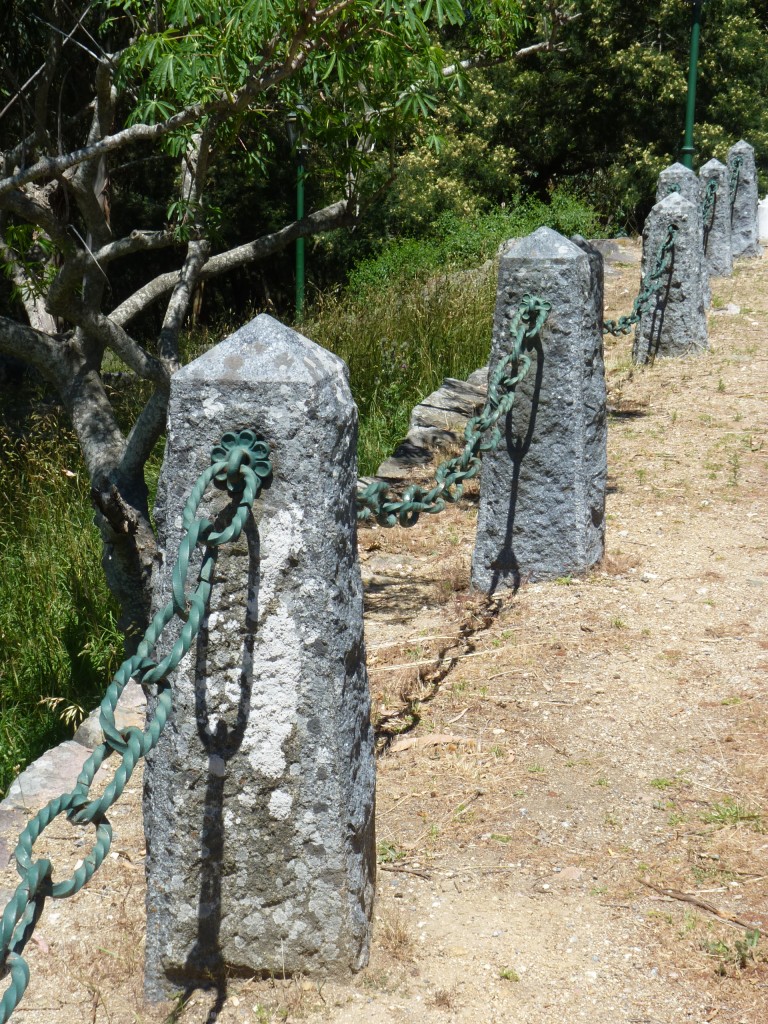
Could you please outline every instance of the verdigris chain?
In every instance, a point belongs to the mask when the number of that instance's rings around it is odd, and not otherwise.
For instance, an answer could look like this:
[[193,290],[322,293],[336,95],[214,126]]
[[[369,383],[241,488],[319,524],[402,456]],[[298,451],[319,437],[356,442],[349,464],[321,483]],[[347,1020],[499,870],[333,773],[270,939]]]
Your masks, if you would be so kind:
[[[211,464],[195,482],[183,513],[184,536],[180,544],[172,579],[172,599],[154,616],[135,654],[123,662],[107,689],[100,710],[100,722],[105,738],[87,759],[72,791],[55,798],[32,818],[21,833],[14,853],[21,881],[0,918],[0,973],[10,973],[10,984],[0,1001],[0,1024],[6,1023],[27,989],[30,973],[22,954],[48,898],[64,898],[75,894],[87,883],[106,857],[111,845],[112,828],[105,814],[123,792],[138,760],[154,748],[171,712],[172,692],[167,677],[191,649],[209,603],[217,548],[238,538],[264,482],[271,475],[270,446],[249,429],[238,433],[227,432],[211,453]],[[53,883],[53,864],[47,859],[32,860],[33,845],[45,828],[62,812],[73,824],[94,824],[96,831],[94,847],[68,879]],[[116,726],[114,712],[121,693],[130,679],[157,687],[154,706],[145,731],[133,726],[121,731]],[[227,489],[235,501],[229,526],[216,532],[212,520],[195,516],[204,494],[211,484]],[[114,753],[121,755],[121,762],[101,798],[90,799],[89,788],[101,764]],[[176,616],[185,623],[169,654],[158,663],[150,657],[168,623]],[[187,595],[185,588],[191,556],[197,546],[204,547],[196,591]]]
[[729,199],[731,207],[734,205],[739,183],[741,170],[744,160],[743,156],[735,155],[730,164],[729,187]]
[[373,482],[357,493],[358,521],[376,520],[381,526],[390,527],[398,525],[408,527],[416,523],[421,513],[433,514],[442,511],[446,506],[459,500],[463,492],[463,482],[476,476],[481,466],[479,452],[497,449],[501,438],[498,421],[509,413],[514,403],[516,389],[529,370],[531,359],[524,350],[526,343],[538,335],[551,309],[551,304],[535,296],[525,294],[511,321],[512,346],[510,352],[502,359],[489,382],[487,401],[481,413],[468,421],[464,434],[466,445],[461,454],[442,463],[435,472],[435,484],[430,490],[414,484],[404,491],[402,498],[390,497],[388,485],[381,481]]
[[702,212],[705,231],[711,230],[718,190],[718,179],[715,177],[708,179],[704,196],[702,202]]
[[634,301],[631,314],[622,316],[616,320],[603,321],[603,333],[609,333],[615,336],[628,335],[644,314],[650,307],[651,302],[664,285],[664,279],[671,267],[674,250],[674,242],[679,226],[672,221],[668,226],[666,235],[656,254],[653,267],[642,279],[640,291]]

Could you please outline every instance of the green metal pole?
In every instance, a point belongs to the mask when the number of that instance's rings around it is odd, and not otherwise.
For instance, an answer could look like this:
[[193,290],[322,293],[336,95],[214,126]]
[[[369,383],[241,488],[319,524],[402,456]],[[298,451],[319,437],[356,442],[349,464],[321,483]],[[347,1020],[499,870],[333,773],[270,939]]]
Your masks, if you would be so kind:
[[[303,315],[305,288],[305,238],[299,237],[296,243],[296,321],[301,322]],[[297,174],[297,196],[296,200],[297,214],[297,220],[304,219],[304,184],[305,172],[303,154],[299,151]]]
[[698,60],[702,10],[704,0],[693,0],[693,17],[691,33],[690,54],[688,84],[684,144],[681,151],[681,161],[688,169],[693,169],[693,158],[694,154],[693,135],[695,116],[695,106]]

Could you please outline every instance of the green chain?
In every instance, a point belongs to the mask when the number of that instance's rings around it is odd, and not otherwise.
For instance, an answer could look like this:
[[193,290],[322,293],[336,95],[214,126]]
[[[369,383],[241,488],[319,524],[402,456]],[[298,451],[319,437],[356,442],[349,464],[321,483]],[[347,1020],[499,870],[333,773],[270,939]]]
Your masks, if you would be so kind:
[[736,154],[731,163],[729,181],[729,199],[731,208],[734,206],[739,184],[741,170],[744,160],[742,156]]
[[617,320],[603,321],[603,332],[618,336],[630,334],[633,327],[650,308],[651,301],[664,285],[664,277],[671,270],[675,239],[679,226],[672,221],[668,226],[666,237],[657,251],[653,267],[642,279],[640,292],[634,301],[631,314],[622,316]]
[[[551,304],[526,293],[509,326],[513,338],[511,351],[501,361],[489,383],[487,401],[480,415],[469,419],[464,434],[466,445],[461,454],[442,463],[435,472],[435,486],[428,490],[418,485],[407,488],[401,499],[390,497],[388,485],[380,480],[372,483],[357,493],[357,520],[365,522],[374,519],[383,527],[414,526],[422,512],[429,514],[441,512],[446,506],[459,500],[463,492],[463,482],[476,476],[480,469],[479,452],[497,449],[502,437],[497,422],[509,413],[514,403],[516,389],[529,370],[531,360],[524,350],[525,343],[538,335],[551,308]],[[485,441],[486,434],[492,427],[493,431]]]
[[[167,678],[191,648],[209,604],[216,547],[237,540],[264,482],[271,474],[268,443],[260,440],[252,430],[225,434],[212,453],[211,464],[195,482],[183,512],[184,535],[172,576],[172,599],[154,617],[138,647],[137,653],[123,662],[106,691],[100,710],[100,722],[105,738],[87,759],[72,791],[53,799],[31,819],[20,835],[14,856],[22,880],[0,918],[0,974],[10,973],[11,981],[0,1002],[0,1024],[5,1024],[23,996],[29,981],[29,969],[21,954],[34,929],[47,897],[62,898],[78,893],[99,867],[110,849],[113,831],[105,813],[120,797],[139,759],[154,749],[172,708],[172,693]],[[62,812],[75,824],[94,824],[96,831],[95,845],[69,879],[53,883],[53,865],[48,859],[32,860],[33,845],[45,828]],[[158,686],[153,714],[144,731],[136,727],[118,730],[113,712],[127,682],[133,678],[145,686]],[[212,520],[195,517],[201,499],[211,483],[228,490],[237,503],[229,526],[215,533]],[[102,763],[116,751],[123,759],[100,799],[89,800],[89,787]],[[170,653],[159,664],[150,657],[163,631],[175,614],[185,624]],[[191,556],[197,546],[204,546],[198,586],[191,595],[184,591]]]
[[718,179],[714,177],[707,180],[706,187],[702,203],[703,237],[704,252],[707,253],[709,236],[714,224],[715,211],[719,185]]
[[707,180],[706,188],[702,203],[702,213],[705,229],[705,231],[711,230],[714,214],[719,183],[717,178],[714,177]]

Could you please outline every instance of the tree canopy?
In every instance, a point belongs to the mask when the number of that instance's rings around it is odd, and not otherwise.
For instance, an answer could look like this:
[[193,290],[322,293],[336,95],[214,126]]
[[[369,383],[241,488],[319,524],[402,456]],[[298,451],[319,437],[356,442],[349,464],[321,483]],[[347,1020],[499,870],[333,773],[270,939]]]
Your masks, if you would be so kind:
[[[180,334],[203,283],[282,249],[297,238],[353,222],[370,199],[365,171],[410,125],[432,113],[443,96],[462,91],[470,68],[514,53],[513,42],[526,21],[516,0],[462,3],[458,0],[230,0],[91,0],[75,10],[67,0],[31,5],[12,0],[0,53],[4,71],[0,93],[0,257],[8,286],[0,301],[0,353],[31,363],[57,391],[77,433],[91,480],[110,586],[124,609],[123,627],[136,632],[147,620],[155,543],[148,514],[144,464],[164,429],[169,381],[180,364]],[[298,114],[302,132],[322,154],[327,202],[300,220],[259,220],[245,242],[231,244],[232,215],[216,202],[224,181],[266,178],[286,157],[284,119]],[[148,398],[136,420],[125,427],[112,403],[104,371],[117,365],[146,382]],[[149,333],[147,313],[155,310],[157,331]]]

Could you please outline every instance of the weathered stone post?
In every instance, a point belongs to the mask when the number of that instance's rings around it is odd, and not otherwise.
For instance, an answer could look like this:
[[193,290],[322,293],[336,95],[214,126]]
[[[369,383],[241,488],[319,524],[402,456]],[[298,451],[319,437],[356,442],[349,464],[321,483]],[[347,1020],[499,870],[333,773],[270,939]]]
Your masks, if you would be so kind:
[[753,257],[761,255],[757,218],[758,198],[758,186],[754,150],[745,140],[741,140],[729,149],[727,159],[731,192],[731,242],[733,258],[746,257]]
[[705,264],[710,276],[730,276],[732,272],[731,237],[729,187],[728,170],[726,166],[713,158],[700,168],[699,174],[704,206],[708,190],[715,188],[709,183],[716,182],[716,189],[713,193],[704,217],[704,252]]
[[644,279],[656,265],[662,245],[667,237],[670,225],[677,225],[669,269],[661,279],[663,285],[657,292],[649,310],[643,313],[636,329],[632,359],[641,365],[657,357],[680,356],[708,349],[707,321],[702,292],[702,250],[699,231],[699,217],[697,208],[679,193],[671,193],[652,208],[646,220],[643,233],[643,250],[642,273]]
[[606,408],[602,337],[602,255],[582,240],[577,245],[548,228],[542,228],[512,245],[501,254],[489,371],[490,376],[509,349],[509,323],[525,292],[551,302],[551,311],[538,339],[529,352],[533,364],[517,391],[515,403],[505,423],[501,421],[502,441],[497,450],[484,455],[476,542],[472,567],[472,584],[488,594],[500,587],[515,588],[523,581],[549,579],[586,570],[601,559],[604,549],[604,514],[606,475]]
[[[146,768],[147,894],[146,992],[151,999],[231,971],[339,974],[367,963],[374,880],[374,762],[364,650],[361,581],[356,550],[356,414],[343,361],[264,314],[177,373],[172,379],[167,446],[155,513],[164,559],[157,574],[156,599],[160,605],[170,594],[172,563],[181,533],[181,512],[191,487],[224,432],[252,428],[272,446],[273,480],[257,501],[252,520],[233,550],[222,549],[216,564],[211,610],[195,645],[173,676],[173,714]],[[230,501],[225,491],[201,511],[212,518]]]
[[705,242],[705,236],[703,210],[703,197],[702,184],[694,171],[678,162],[671,165],[660,172],[657,184],[656,199],[657,203],[669,195],[677,193],[690,201],[696,207],[698,223],[699,243],[702,253],[701,267],[702,279],[702,296],[705,308],[709,308],[711,301],[711,293],[709,281],[709,269],[703,257]]

